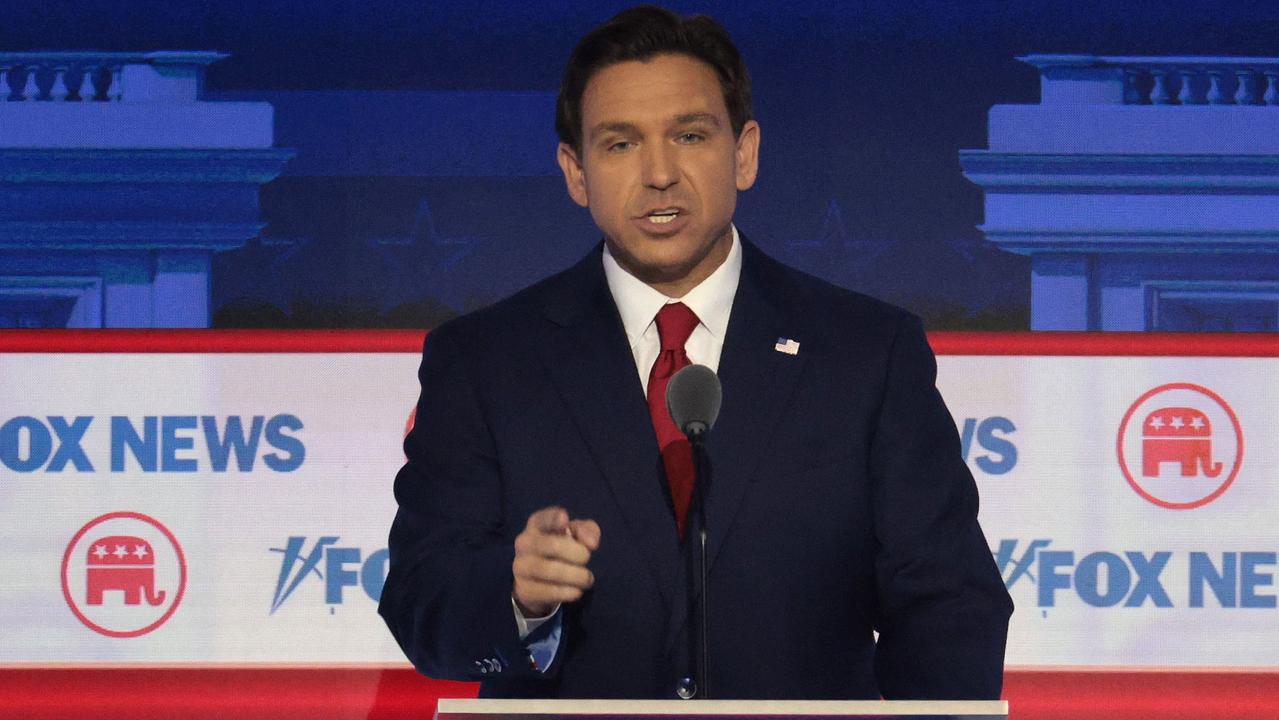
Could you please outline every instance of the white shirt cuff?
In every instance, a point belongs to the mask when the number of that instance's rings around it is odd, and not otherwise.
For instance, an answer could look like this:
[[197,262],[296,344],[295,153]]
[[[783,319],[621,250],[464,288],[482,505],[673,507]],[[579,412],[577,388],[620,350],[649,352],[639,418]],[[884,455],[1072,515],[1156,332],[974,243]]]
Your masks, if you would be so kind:
[[511,601],[520,639],[523,640],[547,621],[554,617],[560,607],[558,603],[549,613],[544,616],[535,618],[526,618],[521,611],[513,596],[512,595]]

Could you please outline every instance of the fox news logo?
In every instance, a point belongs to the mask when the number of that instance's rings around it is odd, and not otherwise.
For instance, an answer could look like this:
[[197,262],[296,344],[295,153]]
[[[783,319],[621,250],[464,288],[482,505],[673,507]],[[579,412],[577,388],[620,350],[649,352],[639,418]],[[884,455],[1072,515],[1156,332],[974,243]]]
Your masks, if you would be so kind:
[[[1193,551],[1177,557],[1172,551],[1095,551],[1084,554],[1052,547],[1052,539],[1039,538],[1024,544],[1016,539],[1003,539],[993,554],[1008,591],[1033,589],[1037,608],[1054,608],[1062,602],[1078,601],[1095,608],[1175,607],[1276,608],[1276,598],[1273,593],[1278,555],[1274,552],[1213,552]],[[1182,572],[1170,572],[1173,565]]]
[[275,473],[295,472],[305,462],[306,448],[300,436],[305,424],[296,415],[284,413],[271,416],[209,415],[122,416],[32,416],[0,417],[0,467],[18,473],[51,473],[140,472],[144,473],[251,472],[262,466]]
[[992,416],[983,418],[965,418],[960,426],[961,452],[965,461],[973,464],[977,470],[988,475],[1004,475],[1015,468],[1018,460],[1018,449],[1011,437],[1018,429],[1011,419],[1001,416]]
[[333,613],[336,606],[345,603],[345,589],[359,587],[369,599],[376,602],[380,599],[387,572],[388,549],[381,548],[365,556],[359,547],[339,546],[340,536],[321,536],[307,548],[307,536],[291,536],[283,548],[270,548],[271,552],[281,553],[283,557],[269,614],[274,614],[295,592],[307,580],[313,577],[323,586],[325,602]]

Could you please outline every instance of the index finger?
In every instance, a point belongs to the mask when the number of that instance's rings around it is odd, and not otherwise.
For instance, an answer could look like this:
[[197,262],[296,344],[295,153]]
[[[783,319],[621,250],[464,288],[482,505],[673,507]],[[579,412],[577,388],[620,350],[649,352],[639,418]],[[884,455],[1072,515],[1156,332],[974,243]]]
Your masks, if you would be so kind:
[[536,511],[530,516],[526,527],[543,533],[562,534],[568,529],[569,523],[568,513],[564,508],[557,506],[552,506]]

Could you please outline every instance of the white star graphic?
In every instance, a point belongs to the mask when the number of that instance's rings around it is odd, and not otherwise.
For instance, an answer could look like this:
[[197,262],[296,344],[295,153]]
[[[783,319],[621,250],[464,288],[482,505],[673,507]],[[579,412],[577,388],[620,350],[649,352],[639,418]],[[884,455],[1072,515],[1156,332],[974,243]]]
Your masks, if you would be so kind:
[[128,551],[124,545],[117,545],[113,553],[117,557],[123,559],[128,553]]
[[1191,427],[1197,429],[1202,429],[1204,426],[1204,422],[1202,418],[1198,417],[1194,417],[1190,424]]
[[96,545],[91,553],[100,559],[104,558],[108,553],[104,545]]
[[1174,416],[1170,424],[1171,428],[1179,429],[1184,427],[1184,422],[1180,416]]
[[1164,426],[1164,422],[1162,416],[1156,415],[1151,419],[1150,424],[1151,428],[1159,429]]
[[140,558],[144,558],[148,555],[148,551],[144,545],[136,545],[133,553],[136,557]]

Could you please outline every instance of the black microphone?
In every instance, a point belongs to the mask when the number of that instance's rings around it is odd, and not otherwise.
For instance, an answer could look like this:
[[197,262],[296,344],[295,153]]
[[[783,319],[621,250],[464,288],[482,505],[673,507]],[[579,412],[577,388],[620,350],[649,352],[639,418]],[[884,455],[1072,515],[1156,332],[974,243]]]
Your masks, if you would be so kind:
[[668,411],[676,425],[691,441],[695,441],[711,429],[716,421],[722,405],[722,388],[716,373],[705,365],[693,364],[681,369],[670,378],[666,390],[666,402]]
[[[695,480],[690,519],[695,520],[699,536],[697,563],[700,573],[700,613],[694,608],[695,584],[694,565],[690,543],[688,560],[689,616],[698,616],[700,647],[689,633],[690,664],[698,667],[698,679],[682,678],[677,686],[677,695],[684,699],[711,697],[709,685],[709,623],[707,535],[705,503],[711,480],[710,464],[704,446],[705,436],[715,424],[722,405],[722,389],[717,374],[707,366],[695,364],[682,368],[671,377],[666,388],[666,406],[675,424],[689,439],[693,457]],[[694,663],[693,658],[700,649],[700,663]]]

